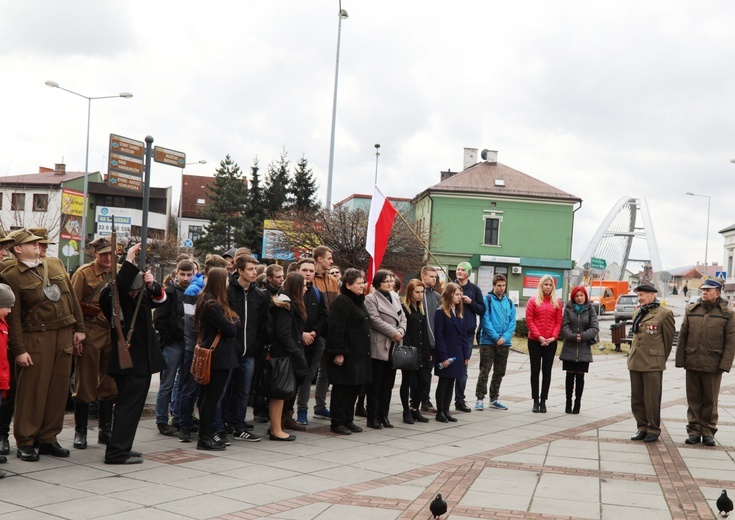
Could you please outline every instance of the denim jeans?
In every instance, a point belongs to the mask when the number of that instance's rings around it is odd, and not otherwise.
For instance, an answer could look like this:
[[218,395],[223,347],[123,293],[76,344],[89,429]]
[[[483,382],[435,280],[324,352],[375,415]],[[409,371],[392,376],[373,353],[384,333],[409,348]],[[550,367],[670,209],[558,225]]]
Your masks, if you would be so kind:
[[[172,391],[177,372],[183,364],[184,344],[182,342],[166,345],[162,350],[163,355],[167,368],[160,373],[160,384],[156,401],[156,424],[167,424],[169,417],[169,406],[171,402]],[[174,419],[178,420],[178,417],[174,413]]]
[[233,386],[232,390],[230,408],[231,413],[230,416],[231,425],[236,432],[245,431],[246,426],[245,421],[250,393],[252,386],[255,367],[255,357],[251,356],[244,356],[240,358],[240,366],[234,370]]
[[192,427],[192,416],[199,393],[199,385],[194,379],[190,372],[194,354],[193,351],[184,351],[183,364],[179,374],[178,383],[178,419],[180,427],[188,429],[190,431]]

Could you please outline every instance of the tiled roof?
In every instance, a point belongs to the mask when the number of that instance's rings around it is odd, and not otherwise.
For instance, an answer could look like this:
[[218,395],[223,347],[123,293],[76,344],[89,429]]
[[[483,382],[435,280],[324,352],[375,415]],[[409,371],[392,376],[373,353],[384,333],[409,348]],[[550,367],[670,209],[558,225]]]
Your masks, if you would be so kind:
[[427,192],[440,192],[474,194],[488,194],[502,196],[539,198],[563,200],[573,202],[581,202],[581,198],[563,191],[535,178],[500,163],[480,162],[424,190],[419,196]]
[[[36,173],[6,176],[0,177],[0,184],[29,185],[59,185],[63,182],[70,181],[84,176],[84,172],[72,172],[68,171],[63,174],[57,174],[52,170]],[[97,172],[88,172],[91,174]]]

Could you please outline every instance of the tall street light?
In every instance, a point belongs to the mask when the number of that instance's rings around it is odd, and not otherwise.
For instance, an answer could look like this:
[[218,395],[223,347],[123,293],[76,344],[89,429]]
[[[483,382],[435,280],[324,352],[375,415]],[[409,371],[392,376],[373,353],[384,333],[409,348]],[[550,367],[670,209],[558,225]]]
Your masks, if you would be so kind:
[[704,271],[704,276],[707,276],[708,249],[709,224],[710,222],[710,208],[711,198],[709,195],[697,194],[690,192],[685,193],[690,196],[700,197],[707,198],[708,202],[707,214],[706,237],[705,236],[706,244],[705,248]]
[[185,163],[184,168],[182,170],[181,188],[179,206],[178,225],[177,232],[179,240],[183,239],[182,230],[182,214],[183,200],[184,178],[184,173],[185,167],[191,164],[207,164],[207,160],[200,160],[198,161]]
[[338,32],[336,58],[332,114],[331,129],[330,152],[328,171],[326,209],[332,209],[332,189],[334,158],[335,133],[336,123],[337,96],[338,90],[339,65],[341,38],[341,30],[342,20],[348,18],[348,11],[341,9],[341,0],[339,1],[338,24]]
[[90,129],[91,111],[91,104],[92,100],[115,98],[121,97],[127,99],[132,98],[133,94],[129,92],[122,92],[117,95],[109,96],[103,96],[93,97],[87,96],[60,86],[57,82],[49,80],[44,83],[49,87],[57,88],[83,98],[88,101],[85,164],[85,172],[83,182],[83,197],[82,220],[82,230],[80,244],[80,257],[79,262],[81,266],[84,262],[84,253],[86,245],[86,241],[87,225],[86,226],[88,199],[88,175]]

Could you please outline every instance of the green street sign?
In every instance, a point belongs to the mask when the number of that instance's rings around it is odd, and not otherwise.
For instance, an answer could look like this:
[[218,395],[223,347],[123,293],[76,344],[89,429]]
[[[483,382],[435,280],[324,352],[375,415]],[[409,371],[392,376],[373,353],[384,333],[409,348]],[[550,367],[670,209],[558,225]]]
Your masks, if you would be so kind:
[[592,257],[590,260],[590,265],[592,269],[598,269],[602,270],[606,269],[607,265],[606,261],[605,259]]

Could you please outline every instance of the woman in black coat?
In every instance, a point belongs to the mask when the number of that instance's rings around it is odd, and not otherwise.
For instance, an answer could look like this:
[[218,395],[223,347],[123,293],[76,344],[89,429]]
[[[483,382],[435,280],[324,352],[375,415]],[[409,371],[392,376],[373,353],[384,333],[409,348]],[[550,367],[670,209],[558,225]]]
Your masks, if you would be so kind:
[[439,378],[436,390],[436,404],[437,408],[436,421],[445,423],[458,421],[449,412],[455,380],[463,375],[465,366],[469,363],[471,348],[468,343],[463,318],[462,290],[458,284],[448,283],[445,287],[441,297],[443,306],[436,310],[434,318],[435,344],[434,360],[435,364],[435,373]]
[[346,435],[361,432],[362,428],[354,424],[354,412],[356,399],[361,387],[370,383],[372,379],[372,363],[370,353],[370,323],[369,316],[364,304],[365,277],[363,272],[357,269],[351,268],[343,273],[340,294],[331,304],[329,316],[329,332],[326,343],[325,356],[329,381],[333,384],[330,403],[331,423],[331,430],[335,433]]
[[306,311],[303,297],[307,287],[304,277],[300,273],[292,272],[286,278],[283,284],[281,294],[273,298],[273,304],[271,308],[272,320],[272,337],[269,358],[290,357],[292,369],[295,377],[295,385],[287,404],[284,399],[270,398],[269,407],[271,427],[269,433],[270,440],[279,441],[294,441],[296,436],[285,433],[282,428],[284,418],[284,409],[293,412],[293,407],[296,396],[296,390],[308,375],[308,367],[302,342],[302,336],[306,315]]
[[[595,340],[599,332],[599,323],[597,315],[591,305],[586,291],[583,286],[573,287],[570,300],[565,304],[561,333],[563,340],[563,345],[560,357],[563,363],[563,368],[566,372],[566,403],[565,412],[576,414],[580,412],[581,402],[585,381],[585,374],[589,369],[589,363],[593,361],[591,350],[591,345]],[[572,408],[572,396],[573,392],[575,396],[574,406]]]
[[403,407],[403,423],[429,422],[420,412],[421,399],[428,387],[429,381],[429,373],[421,368],[429,366],[432,359],[432,353],[428,335],[428,324],[423,305],[423,299],[425,288],[421,280],[411,279],[407,285],[403,303],[403,310],[407,320],[407,327],[404,345],[416,347],[419,354],[418,370],[402,370],[402,380],[400,390],[400,396]]
[[225,450],[225,443],[217,434],[212,432],[214,419],[218,402],[223,393],[232,369],[239,367],[237,334],[239,323],[238,315],[229,307],[227,296],[228,272],[223,268],[212,268],[207,275],[207,282],[198,299],[195,314],[195,320],[199,325],[201,347],[214,348],[211,360],[210,381],[208,385],[202,385],[200,391],[201,398],[200,411],[200,428],[197,449],[206,450]]

